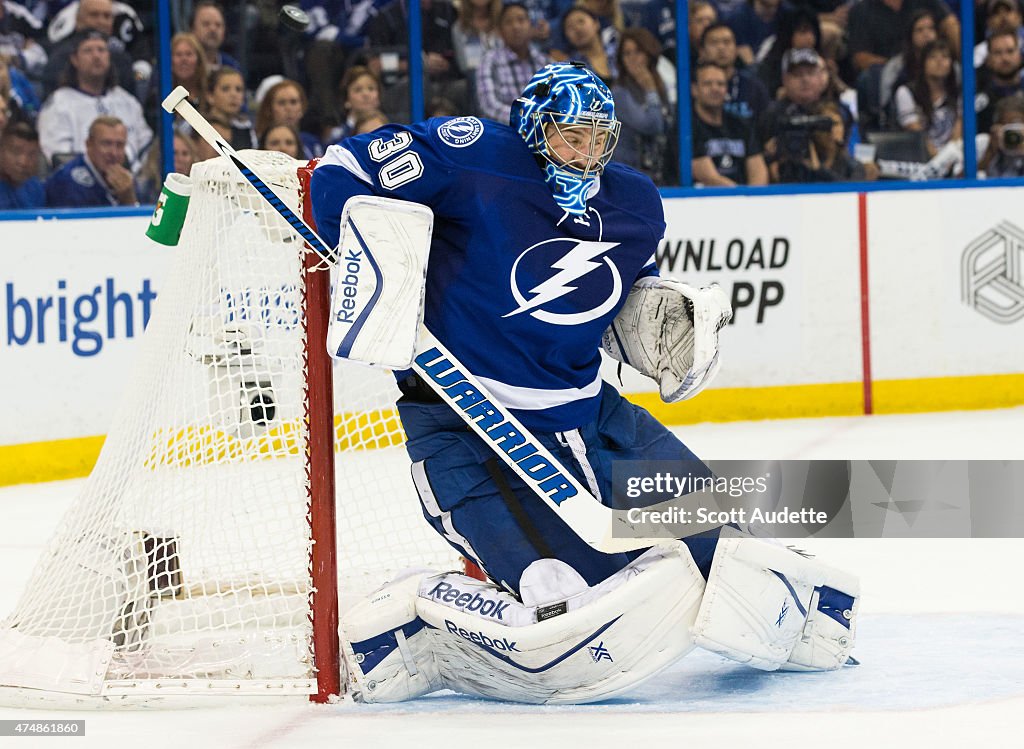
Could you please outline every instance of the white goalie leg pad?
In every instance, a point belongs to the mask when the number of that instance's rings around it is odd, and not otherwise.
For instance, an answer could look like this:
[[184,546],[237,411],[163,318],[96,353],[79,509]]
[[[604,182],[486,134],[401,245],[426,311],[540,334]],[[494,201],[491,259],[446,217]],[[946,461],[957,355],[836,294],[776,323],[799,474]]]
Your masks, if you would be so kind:
[[671,279],[648,277],[636,281],[624,305],[602,338],[603,348],[614,358],[635,368],[658,382],[662,399],[669,403],[693,397],[711,382],[720,368],[719,347],[719,330],[731,319],[732,311],[728,298],[717,285],[699,288]]
[[411,202],[372,196],[356,196],[346,201],[341,219],[341,237],[337,253],[337,272],[326,345],[331,356],[394,369],[411,367],[423,312],[427,264],[433,225],[433,213],[429,207]]
[[349,679],[349,691],[358,702],[399,702],[417,697],[444,687],[434,657],[431,635],[416,612],[419,587],[422,580],[437,573],[426,571],[411,574],[404,578],[387,584],[347,610],[340,623],[342,646]]
[[838,669],[846,663],[854,644],[860,593],[857,578],[787,548],[751,538],[724,538],[719,541],[703,601],[693,631],[696,644],[733,660],[764,670],[798,670],[813,671]]
[[536,704],[583,703],[601,700],[630,689],[686,654],[695,646],[690,634],[704,591],[704,581],[684,545],[678,544],[652,549],[623,570],[594,587],[587,587],[567,564],[551,559],[536,561],[523,576],[548,579],[530,588],[557,596],[559,587],[570,596],[527,606],[499,587],[456,573],[418,573],[385,586],[347,611],[340,625],[352,696],[362,702],[393,702],[411,699],[442,688],[497,699]]
[[[539,704],[581,704],[605,699],[630,689],[688,653],[694,646],[689,630],[696,617],[704,587],[703,580],[684,545],[654,548],[619,573],[566,599],[528,606],[515,602],[502,607],[501,593],[494,588],[454,575],[424,580],[417,612],[435,634],[435,653],[443,681],[452,690],[503,700]],[[545,574],[545,569],[564,564],[555,560],[540,560],[523,574]]]

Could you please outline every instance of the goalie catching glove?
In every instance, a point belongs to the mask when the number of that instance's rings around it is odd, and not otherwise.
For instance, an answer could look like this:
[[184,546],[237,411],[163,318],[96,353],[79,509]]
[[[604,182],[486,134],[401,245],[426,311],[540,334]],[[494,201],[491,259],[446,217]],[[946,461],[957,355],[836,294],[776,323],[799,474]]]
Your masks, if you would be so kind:
[[725,293],[716,285],[700,288],[672,279],[645,276],[634,284],[623,307],[603,336],[602,345],[606,352],[617,360],[629,365],[658,382],[662,400],[671,403],[696,396],[714,377],[720,366],[718,343],[719,330],[732,318],[731,305]]

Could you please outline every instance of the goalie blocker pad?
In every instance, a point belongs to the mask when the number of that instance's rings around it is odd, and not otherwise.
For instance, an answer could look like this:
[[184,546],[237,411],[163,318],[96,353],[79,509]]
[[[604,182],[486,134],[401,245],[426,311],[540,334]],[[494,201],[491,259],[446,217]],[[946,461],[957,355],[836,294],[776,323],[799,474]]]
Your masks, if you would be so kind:
[[327,337],[327,350],[333,358],[343,358],[392,369],[404,369],[412,366],[419,326],[423,315],[427,262],[433,226],[433,214],[430,208],[421,204],[374,196],[354,196],[345,203],[341,219],[341,237],[337,253],[337,270]]
[[[353,695],[363,702],[398,702],[444,688],[488,698],[535,704],[581,704],[605,699],[634,687],[690,651],[694,646],[690,633],[704,589],[703,579],[683,544],[651,549],[627,567],[596,586],[588,587],[567,598],[528,606],[496,586],[456,574],[418,574],[388,585],[350,609],[340,627]],[[558,560],[538,560],[524,574],[550,577],[556,565],[573,571]]]
[[839,669],[847,662],[854,645],[860,596],[859,579],[788,548],[752,538],[725,538],[724,533],[717,547],[704,598],[693,632],[697,645],[735,661],[763,670],[823,671]]
[[657,381],[662,401],[670,403],[694,397],[714,379],[720,367],[718,332],[731,319],[732,311],[728,298],[717,285],[697,288],[673,279],[646,276],[634,284],[623,306],[603,336],[602,346],[609,355]]

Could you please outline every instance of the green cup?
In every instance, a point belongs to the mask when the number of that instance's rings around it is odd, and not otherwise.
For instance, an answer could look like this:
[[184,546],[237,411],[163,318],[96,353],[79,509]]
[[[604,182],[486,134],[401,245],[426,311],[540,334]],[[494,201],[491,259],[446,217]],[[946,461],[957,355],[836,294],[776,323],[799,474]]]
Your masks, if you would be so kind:
[[177,246],[186,216],[192,188],[192,183],[190,177],[177,173],[169,173],[165,181],[146,234],[150,239],[167,246]]

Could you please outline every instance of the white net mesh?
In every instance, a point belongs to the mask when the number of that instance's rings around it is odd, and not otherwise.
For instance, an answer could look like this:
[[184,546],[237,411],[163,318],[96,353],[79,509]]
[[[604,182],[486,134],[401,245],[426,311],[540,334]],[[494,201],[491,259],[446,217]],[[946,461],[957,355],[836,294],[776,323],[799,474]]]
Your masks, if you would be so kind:
[[[212,159],[193,168],[194,193],[172,271],[162,285],[138,365],[98,463],[39,562],[16,609],[0,626],[0,685],[89,694],[140,693],[169,686],[261,690],[313,691],[312,627],[310,617],[310,537],[305,408],[303,249],[287,225],[226,162]],[[423,521],[411,482],[394,404],[398,393],[390,374],[351,364],[335,366],[335,402],[339,574],[343,600],[366,592],[406,566],[453,567],[456,557]],[[246,152],[245,160],[299,212],[298,163],[278,153]]]

